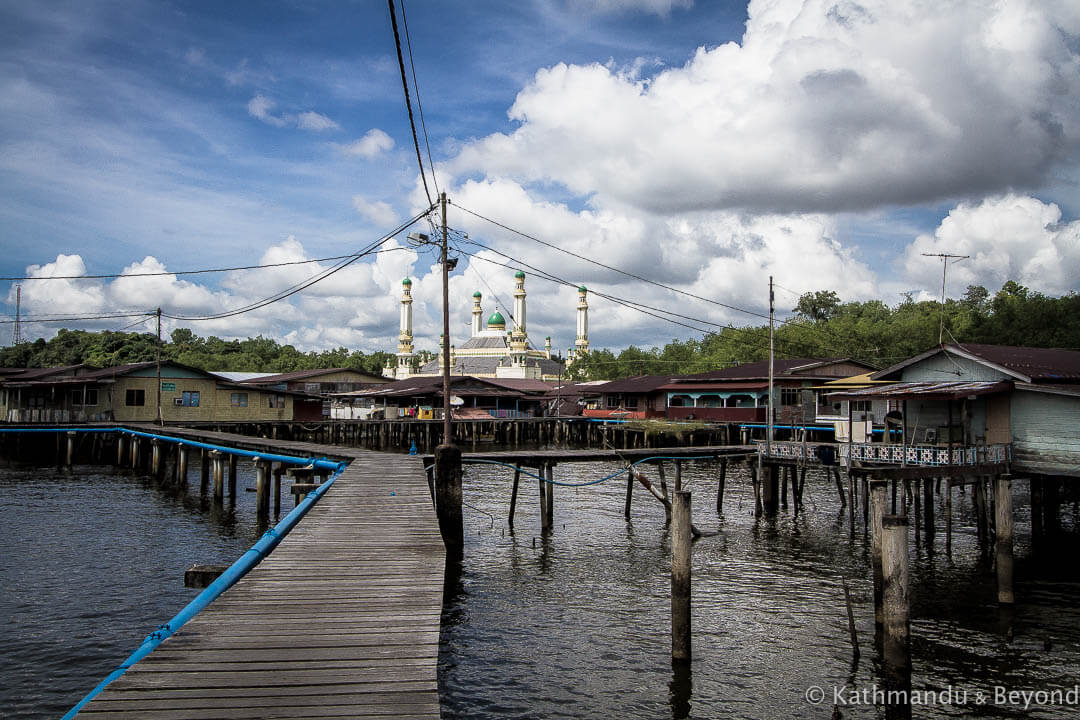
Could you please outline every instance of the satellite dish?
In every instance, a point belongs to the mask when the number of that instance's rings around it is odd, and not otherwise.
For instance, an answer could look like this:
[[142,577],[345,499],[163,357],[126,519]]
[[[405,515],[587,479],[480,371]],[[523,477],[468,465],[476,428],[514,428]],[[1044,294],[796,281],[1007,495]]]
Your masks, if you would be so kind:
[[461,406],[465,404],[465,401],[461,398],[451,394],[450,403],[453,406]]

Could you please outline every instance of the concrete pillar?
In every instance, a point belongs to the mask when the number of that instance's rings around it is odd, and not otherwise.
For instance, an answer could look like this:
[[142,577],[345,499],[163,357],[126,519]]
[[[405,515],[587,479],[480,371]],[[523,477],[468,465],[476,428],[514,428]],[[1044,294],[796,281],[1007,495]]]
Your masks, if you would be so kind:
[[996,519],[996,537],[995,544],[998,590],[998,601],[1002,604],[1010,604],[1014,603],[1013,582],[1013,519],[1011,490],[1012,486],[1012,479],[1010,474],[999,474],[994,479],[994,488]]
[[210,472],[210,451],[203,447],[200,451],[200,495],[206,495],[209,486]]
[[151,465],[151,472],[154,477],[160,479],[162,472],[162,448],[161,441],[157,438],[152,438],[151,441],[152,454]]
[[74,455],[75,451],[76,433],[75,431],[67,431],[66,460],[66,465],[69,469],[73,464]]
[[187,488],[188,461],[188,448],[180,443],[177,448],[176,473],[177,483],[180,487]]
[[224,499],[224,479],[225,465],[223,455],[219,450],[212,450],[210,453],[212,467],[213,483],[213,498],[215,503],[222,504]]
[[117,432],[117,452],[116,465],[119,466],[123,465],[126,456],[127,446],[127,437],[124,433]]

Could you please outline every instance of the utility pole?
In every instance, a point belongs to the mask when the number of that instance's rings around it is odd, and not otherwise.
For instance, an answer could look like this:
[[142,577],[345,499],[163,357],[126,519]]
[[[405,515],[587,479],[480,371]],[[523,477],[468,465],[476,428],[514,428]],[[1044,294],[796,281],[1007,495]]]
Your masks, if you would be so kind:
[[163,426],[163,419],[161,397],[161,319],[162,311],[160,307],[156,308],[157,327],[156,360],[156,375],[157,379],[156,388],[156,408],[157,422],[159,426]]
[[441,246],[443,317],[443,407],[444,411],[443,443],[435,449],[435,502],[442,537],[447,550],[448,560],[456,561],[461,559],[463,546],[463,531],[461,451],[453,442],[451,418],[450,385],[451,368],[450,364],[449,299],[448,279],[449,271],[448,260],[447,203],[446,192],[441,192],[440,197],[442,228]]
[[13,334],[12,346],[17,347],[21,341],[21,285],[17,285],[16,288],[17,295],[16,306],[16,313]]
[[767,410],[768,416],[767,423],[766,454],[771,456],[771,446],[774,434],[774,299],[773,276],[769,276],[769,351],[768,374],[768,401]]
[[922,253],[923,256],[932,257],[937,257],[943,259],[943,275],[941,297],[941,312],[939,326],[939,345],[943,345],[943,338],[945,310],[946,274],[948,261],[950,258],[955,259],[967,259],[971,256],[956,255],[947,253]]

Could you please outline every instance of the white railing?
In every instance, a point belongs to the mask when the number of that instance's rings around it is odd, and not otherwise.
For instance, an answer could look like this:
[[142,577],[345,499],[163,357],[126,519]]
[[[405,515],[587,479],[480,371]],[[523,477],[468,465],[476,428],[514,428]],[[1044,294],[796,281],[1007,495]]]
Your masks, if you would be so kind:
[[[955,447],[927,446],[923,445],[907,446],[896,444],[870,443],[839,443],[824,445],[832,448],[837,462],[844,465],[850,460],[878,464],[927,466],[970,466],[1005,463],[1011,460],[1011,444],[1001,444]],[[819,461],[818,448],[822,443],[774,442],[768,456],[772,458],[801,460],[815,462]],[[758,453],[765,453],[765,443],[758,443]]]

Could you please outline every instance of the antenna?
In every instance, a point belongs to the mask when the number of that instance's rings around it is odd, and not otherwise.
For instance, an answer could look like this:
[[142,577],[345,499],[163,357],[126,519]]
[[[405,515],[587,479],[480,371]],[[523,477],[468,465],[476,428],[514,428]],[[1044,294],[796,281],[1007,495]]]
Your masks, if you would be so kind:
[[929,253],[922,253],[923,256],[932,257],[937,257],[943,259],[943,275],[941,297],[941,312],[939,326],[939,345],[943,344],[944,323],[945,309],[945,298],[946,276],[948,261],[950,258],[957,259],[967,259],[971,256],[940,253],[935,254]]
[[22,342],[21,333],[21,285],[17,285],[16,288],[17,297],[16,302],[16,314],[13,331],[12,347],[16,347]]

